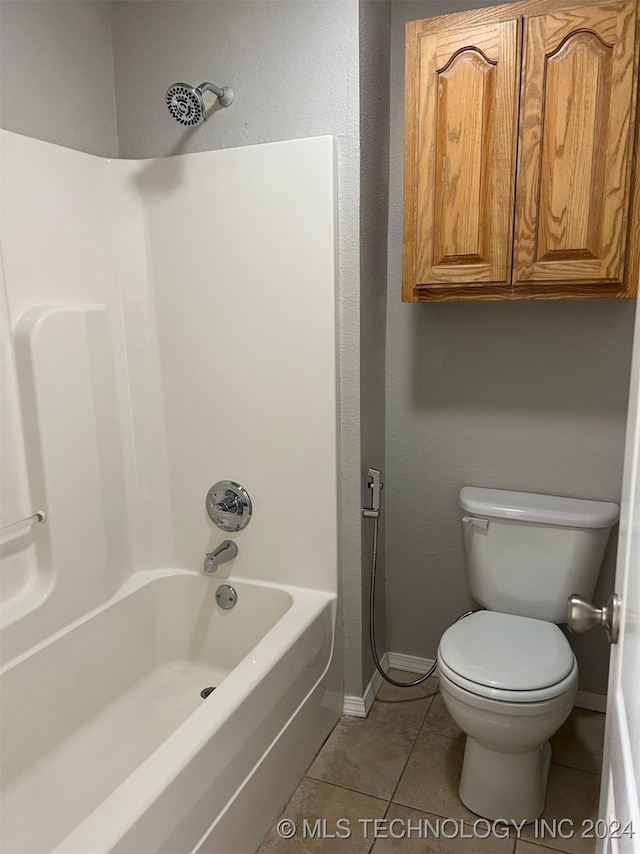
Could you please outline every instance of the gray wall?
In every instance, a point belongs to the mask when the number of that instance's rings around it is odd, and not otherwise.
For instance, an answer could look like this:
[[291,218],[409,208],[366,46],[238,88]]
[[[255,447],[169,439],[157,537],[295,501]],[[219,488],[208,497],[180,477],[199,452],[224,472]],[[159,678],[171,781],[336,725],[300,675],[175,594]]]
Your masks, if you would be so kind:
[[[139,2],[133,0],[112,4],[113,36],[120,157],[145,158],[326,134],[335,135],[338,147],[340,375],[341,467],[340,556],[344,610],[345,690],[350,694],[362,693],[362,667],[360,479],[359,252],[359,181],[358,6],[356,0],[310,0],[306,2],[246,0]],[[199,83],[205,80],[233,87],[237,100],[227,109],[216,110],[205,125],[187,130],[171,120],[163,106],[166,88],[175,81]],[[291,300],[304,282],[292,283]]]
[[[428,2],[399,0],[393,3],[392,36],[389,268],[387,334],[386,510],[387,648],[392,651],[434,658],[441,633],[459,614],[472,605],[466,584],[457,495],[464,484],[620,501],[625,426],[635,301],[553,301],[464,303],[409,305],[400,302],[402,213],[404,22],[471,7],[469,2]],[[581,690],[606,693],[608,647],[604,634],[593,632],[572,641],[578,654]],[[595,599],[602,604],[613,586],[614,548],[608,550]]]
[[0,6],[0,78],[1,82],[0,125],[4,129],[72,148],[107,157],[117,156],[118,152],[110,13],[110,4],[101,0],[3,0]]
[[[360,249],[360,359],[362,491],[362,506],[371,506],[371,491],[366,488],[368,467],[380,467],[385,478],[385,353],[389,148],[389,79],[391,4],[388,0],[361,0],[360,5]],[[362,520],[362,611],[361,622],[363,634],[362,677],[365,687],[375,671],[368,638],[373,521]],[[376,634],[377,648],[380,655],[386,650],[385,631],[384,562],[384,513],[381,518],[378,557],[378,582],[376,586]]]
[[[245,145],[331,133],[341,139],[341,149],[351,136],[357,152],[358,116],[358,15],[356,0],[311,0],[297,3],[290,0],[158,0],[117,0],[111,4],[120,154],[122,158],[143,158]],[[165,90],[176,81],[197,84],[206,80],[235,89],[236,101],[227,109],[216,108],[214,95],[205,95],[206,102],[214,107],[206,124],[186,129],[171,119],[164,107]]]

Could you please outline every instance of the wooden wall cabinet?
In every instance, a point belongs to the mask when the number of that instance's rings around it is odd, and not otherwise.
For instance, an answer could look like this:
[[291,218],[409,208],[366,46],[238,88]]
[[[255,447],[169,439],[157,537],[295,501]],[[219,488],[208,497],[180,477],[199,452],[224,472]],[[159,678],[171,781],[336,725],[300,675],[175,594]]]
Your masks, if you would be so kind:
[[528,0],[522,3],[407,23],[406,51],[405,158],[403,263],[403,301],[479,299],[630,297],[636,295],[640,252],[640,169],[636,164],[639,134],[636,119],[638,92],[638,0],[613,3],[590,2],[558,8],[556,0]]

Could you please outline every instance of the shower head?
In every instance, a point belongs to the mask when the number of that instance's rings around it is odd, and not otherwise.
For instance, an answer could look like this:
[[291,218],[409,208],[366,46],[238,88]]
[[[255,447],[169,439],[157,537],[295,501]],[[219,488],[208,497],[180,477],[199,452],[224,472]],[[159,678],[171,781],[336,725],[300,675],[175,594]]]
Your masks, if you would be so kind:
[[228,87],[221,88],[209,83],[202,83],[198,88],[182,83],[177,83],[168,88],[166,95],[166,103],[168,111],[174,119],[184,126],[194,126],[205,120],[204,109],[203,92],[208,91],[212,92],[217,96],[219,104],[223,107],[229,106],[234,101],[234,92]]

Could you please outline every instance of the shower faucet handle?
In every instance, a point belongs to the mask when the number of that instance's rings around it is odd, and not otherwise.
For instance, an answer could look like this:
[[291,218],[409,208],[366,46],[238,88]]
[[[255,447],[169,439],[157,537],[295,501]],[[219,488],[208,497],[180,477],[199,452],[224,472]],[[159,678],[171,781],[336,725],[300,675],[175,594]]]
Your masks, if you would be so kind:
[[251,500],[246,490],[238,483],[226,480],[218,482],[211,487],[206,498],[206,509],[210,519],[221,529],[228,532],[236,532],[241,530],[249,523],[252,513],[252,507]]
[[218,513],[219,517],[224,518],[231,518],[242,514],[242,506],[237,496],[232,494],[228,494],[225,498],[219,501],[215,504],[213,509]]

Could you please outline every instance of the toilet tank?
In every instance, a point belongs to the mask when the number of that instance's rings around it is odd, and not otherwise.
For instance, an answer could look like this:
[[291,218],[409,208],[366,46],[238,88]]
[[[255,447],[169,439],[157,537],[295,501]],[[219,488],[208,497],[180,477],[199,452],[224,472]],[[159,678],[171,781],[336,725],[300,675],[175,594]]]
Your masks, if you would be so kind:
[[618,521],[619,507],[614,503],[464,486],[460,493],[460,506],[463,512],[463,537],[471,596],[481,605],[491,610],[559,623],[566,622],[567,598],[575,593],[591,601],[611,528]]

